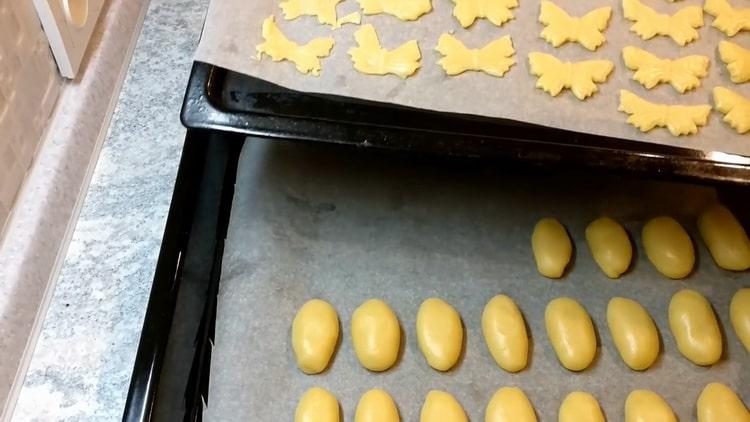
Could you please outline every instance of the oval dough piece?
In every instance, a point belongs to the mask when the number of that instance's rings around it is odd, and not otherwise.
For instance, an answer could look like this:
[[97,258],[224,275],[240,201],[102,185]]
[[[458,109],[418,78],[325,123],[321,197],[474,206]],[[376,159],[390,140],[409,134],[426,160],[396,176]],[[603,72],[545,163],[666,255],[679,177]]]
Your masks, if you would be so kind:
[[670,278],[679,279],[686,277],[693,269],[695,258],[693,244],[688,234],[677,221],[670,217],[662,216],[651,220],[643,227],[642,238],[646,255],[659,272]]
[[677,418],[669,405],[662,397],[650,390],[634,390],[627,396],[625,407],[625,422],[677,422]]
[[605,422],[605,418],[598,401],[594,396],[588,393],[579,391],[574,391],[566,396],[561,405],[559,411],[558,422]]
[[496,391],[487,406],[485,413],[485,422],[536,422],[537,420],[533,406],[524,392],[519,387],[502,387]]
[[698,422],[750,422],[750,413],[736,393],[731,389],[725,385],[720,383],[710,383],[702,391],[697,401],[697,412]]
[[607,309],[607,322],[615,345],[624,362],[633,370],[643,370],[648,368],[655,362],[660,350],[659,338],[656,326],[648,312],[637,302],[630,299],[615,297],[609,301]]
[[630,266],[632,258],[632,247],[629,236],[623,227],[615,221],[607,217],[602,217],[589,224],[585,232],[587,242],[595,261],[605,274],[610,278],[617,278],[628,270]]
[[737,336],[749,353],[750,351],[750,288],[744,288],[737,291],[733,297],[730,306],[730,318],[734,329]]
[[593,324],[589,315],[583,307],[573,299],[563,297],[552,300],[547,306],[545,312],[545,323],[548,336],[560,362],[566,368],[572,371],[580,371],[587,368],[592,362],[595,356],[597,347]]
[[432,390],[427,395],[420,414],[420,422],[468,422],[467,415],[459,402],[449,393],[437,390]]
[[354,422],[399,422],[400,418],[397,408],[392,398],[386,391],[379,389],[373,389],[366,392],[361,398],[357,406],[355,414]]
[[303,395],[298,404],[295,413],[295,422],[339,422],[339,405],[337,399],[328,391],[322,388],[316,387],[310,389]]
[[337,344],[339,336],[339,321],[335,309],[328,303],[319,299],[314,299],[309,301],[302,306],[293,320],[292,329],[292,345],[299,368],[307,374],[316,374],[325,370],[329,363]]
[[722,339],[717,319],[711,306],[707,299],[695,290],[683,289],[675,294],[670,301],[668,313],[670,328],[678,346],[678,350],[688,359],[698,365],[712,365],[720,359],[722,352]]
[[423,302],[418,311],[416,327],[419,346],[429,365],[435,369],[442,371],[446,371],[452,368],[457,362],[461,353],[463,342],[463,328],[459,314],[451,305],[437,298],[429,298]]
[[504,295],[498,295],[491,299],[484,308],[482,315],[482,329],[489,351],[498,365],[503,369],[509,372],[518,372],[526,367],[528,358],[528,337],[523,316],[511,298]]
[[532,236],[532,248],[538,271],[543,275],[550,278],[560,278],[563,274],[571,258],[572,252],[572,244],[567,232],[563,226],[557,220],[550,218],[542,218],[535,226]]
[[367,369],[373,371],[384,371],[393,366],[397,359],[400,346],[400,326],[396,315],[386,303],[380,300],[373,299],[365,302],[354,311],[351,324],[353,346],[360,363]]
[[750,241],[743,227],[728,208],[717,204],[712,206],[702,213],[698,220],[698,227],[701,235],[715,262],[722,268],[735,271],[743,271],[750,268]]

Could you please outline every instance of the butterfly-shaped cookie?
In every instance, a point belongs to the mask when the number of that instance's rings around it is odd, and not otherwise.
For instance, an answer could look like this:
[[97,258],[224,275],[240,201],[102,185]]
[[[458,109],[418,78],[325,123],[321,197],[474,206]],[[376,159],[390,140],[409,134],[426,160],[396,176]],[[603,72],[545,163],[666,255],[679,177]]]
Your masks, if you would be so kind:
[[644,50],[629,45],[622,50],[623,58],[626,66],[634,72],[633,79],[642,84],[645,88],[650,89],[661,83],[668,83],[677,91],[682,93],[700,86],[700,79],[708,75],[709,58],[705,56],[692,55],[673,60],[660,58]]
[[354,33],[358,46],[351,48],[348,52],[353,62],[355,69],[363,73],[377,75],[394,74],[402,78],[406,78],[414,73],[420,66],[421,54],[416,40],[411,40],[390,51],[382,48],[374,27],[367,23]]
[[285,19],[292,20],[304,15],[312,16],[316,16],[319,23],[333,26],[336,25],[337,17],[336,6],[342,0],[288,0],[280,3],[281,8]]
[[699,126],[706,126],[711,109],[710,105],[666,105],[649,102],[626,90],[620,90],[620,102],[618,110],[629,114],[627,122],[644,132],[648,132],[655,127],[666,127],[672,135],[677,136],[697,133]]
[[703,10],[698,6],[687,6],[672,15],[658,13],[638,0],[623,0],[624,17],[635,22],[630,29],[646,41],[657,35],[670,36],[680,47],[699,38],[699,34],[696,28],[703,26]]
[[605,82],[615,65],[609,60],[589,60],[577,62],[563,62],[548,54],[537,52],[533,52],[528,55],[531,73],[539,77],[535,86],[541,89],[553,96],[557,96],[563,89],[568,88],[580,100],[584,100],[598,91],[597,83]]
[[334,40],[330,37],[314,39],[304,45],[300,45],[290,40],[283,34],[275,23],[273,16],[270,16],[263,21],[262,28],[262,35],[265,41],[256,47],[257,53],[257,57],[260,61],[264,53],[270,56],[273,61],[289,60],[295,64],[298,71],[304,74],[311,73],[316,76],[320,74],[321,68],[320,58],[327,57],[334,45]]
[[730,76],[732,82],[739,83],[750,81],[750,50],[741,47],[734,43],[722,40],[719,44],[719,51],[721,59],[727,66]]
[[746,8],[735,8],[725,0],[706,0],[704,6],[704,10],[709,14],[715,17],[712,26],[720,30],[729,36],[733,36],[743,30],[750,31],[750,7]]
[[726,122],[740,134],[750,131],[750,99],[744,97],[724,87],[715,87],[713,90],[713,96],[716,110],[724,114],[723,121]]
[[518,0],[454,0],[455,6],[453,10],[453,14],[464,28],[471,26],[477,18],[486,18],[496,26],[500,26],[514,17],[511,9],[518,7]]
[[402,20],[409,21],[415,20],[432,10],[432,5],[431,0],[357,0],[365,15],[370,15],[384,13],[395,16]]
[[607,40],[602,33],[607,27],[612,11],[611,7],[604,7],[593,10],[582,17],[572,17],[549,0],[542,0],[541,5],[539,20],[545,27],[540,36],[555,47],[557,47],[568,42],[577,42],[590,51],[595,50]]
[[444,56],[437,63],[450,75],[456,75],[470,70],[481,71],[494,76],[502,77],[516,61],[513,57],[515,50],[509,35],[495,40],[480,49],[468,49],[461,41],[449,34],[445,33],[440,36],[436,50]]

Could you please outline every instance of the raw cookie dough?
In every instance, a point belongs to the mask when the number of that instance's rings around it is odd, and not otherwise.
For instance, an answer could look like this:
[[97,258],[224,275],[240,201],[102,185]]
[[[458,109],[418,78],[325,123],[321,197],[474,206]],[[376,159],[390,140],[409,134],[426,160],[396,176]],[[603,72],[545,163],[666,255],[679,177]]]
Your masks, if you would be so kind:
[[334,41],[332,37],[316,38],[304,45],[300,45],[286,38],[285,36],[276,25],[273,16],[270,16],[263,21],[262,30],[262,35],[265,41],[256,47],[258,61],[262,58],[263,53],[269,55],[273,61],[277,61],[288,60],[294,63],[298,71],[304,74],[310,73],[316,76],[320,74],[321,68],[320,58],[329,56],[330,52],[334,45]]
[[368,23],[354,33],[358,46],[349,49],[348,53],[351,57],[356,70],[365,74],[384,75],[391,73],[405,79],[415,73],[420,66],[421,54],[416,40],[411,40],[390,51],[382,48],[374,27]]
[[627,271],[630,266],[633,254],[631,241],[626,231],[620,224],[608,217],[601,217],[588,225],[585,231],[585,236],[590,250],[594,259],[598,265],[609,278],[617,278]]
[[660,350],[659,336],[656,326],[648,312],[637,302],[633,300],[619,297],[615,297],[609,301],[607,309],[607,321],[613,341],[622,359],[633,370],[644,370],[648,368],[655,362]]
[[400,422],[400,417],[396,406],[390,395],[385,391],[381,389],[373,389],[366,392],[361,398],[356,408],[354,422]]
[[700,86],[702,78],[708,75],[709,58],[701,55],[692,55],[674,59],[662,59],[644,50],[631,46],[627,46],[622,51],[625,66],[634,71],[633,79],[642,84],[645,88],[650,89],[661,83],[669,83],[678,93],[684,93]]
[[559,360],[566,369],[573,371],[580,371],[586,369],[592,362],[596,354],[597,346],[593,324],[587,311],[577,302],[570,298],[562,297],[552,300],[547,306],[545,312],[545,323],[547,334]]
[[699,396],[696,406],[698,422],[750,422],[750,413],[736,393],[726,385],[719,383],[709,383],[703,390]]
[[576,62],[563,62],[551,55],[539,52],[532,52],[528,55],[530,67],[530,73],[539,77],[535,86],[556,97],[562,90],[568,88],[580,100],[584,100],[598,91],[597,83],[604,83],[614,68],[614,64],[607,60],[588,60]]
[[471,26],[477,18],[486,18],[496,26],[500,26],[514,17],[511,9],[518,7],[518,0],[454,0],[455,6],[453,10],[453,14],[464,28]]
[[618,110],[630,115],[626,121],[644,132],[648,132],[655,127],[666,127],[672,135],[678,136],[698,133],[698,127],[707,125],[711,109],[710,105],[671,105],[651,103],[626,90],[620,90],[620,102]]
[[532,248],[538,271],[543,275],[550,278],[560,278],[563,274],[571,258],[572,252],[572,244],[567,232],[563,226],[556,220],[552,218],[543,218],[535,225],[532,237]]
[[519,387],[502,387],[496,391],[487,406],[485,413],[485,422],[536,422],[537,420],[534,408],[524,392]]
[[677,422],[677,418],[669,405],[662,397],[650,390],[634,390],[627,396],[625,407],[625,422]]
[[298,403],[295,413],[295,422],[339,422],[339,405],[337,399],[328,391],[322,388],[314,387],[306,391]]
[[744,288],[737,291],[733,297],[730,306],[730,317],[735,333],[748,352],[750,354],[750,288]]
[[719,204],[714,204],[701,214],[697,224],[701,235],[715,262],[722,268],[734,271],[743,271],[750,268],[750,241],[743,227],[729,209]]
[[427,395],[420,414],[420,422],[468,422],[468,418],[460,403],[450,394],[446,392],[437,390],[432,390]]
[[703,11],[700,6],[687,6],[672,15],[659,13],[637,0],[623,0],[622,4],[625,18],[635,22],[630,29],[646,41],[657,35],[668,36],[681,46],[685,46],[686,44],[699,38],[699,32],[695,29],[703,26]]
[[607,28],[612,12],[611,7],[602,7],[594,10],[581,17],[572,17],[559,7],[550,1],[542,0],[541,5],[539,20],[545,27],[540,36],[556,48],[568,42],[577,42],[585,48],[591,51],[595,50],[607,40],[602,33]]
[[488,348],[496,363],[503,369],[509,372],[518,372],[527,366],[529,342],[524,320],[520,311],[512,299],[505,295],[497,295],[490,300],[485,307],[482,314],[482,330]]
[[397,359],[400,346],[400,326],[396,315],[386,303],[380,300],[374,299],[367,301],[358,307],[352,315],[351,328],[353,347],[360,363],[367,369],[373,371],[384,371],[393,366]]
[[695,364],[705,366],[715,364],[722,356],[722,338],[717,319],[711,306],[707,299],[695,290],[684,289],[674,294],[670,302],[668,311],[669,319],[669,325],[680,353]]
[[659,272],[670,278],[679,279],[686,277],[693,269],[695,258],[693,244],[691,238],[680,224],[671,217],[662,216],[654,218],[647,222],[642,231],[642,240],[646,255]]
[[320,24],[335,26],[337,25],[337,17],[336,6],[342,0],[288,0],[280,3],[281,8],[285,19],[292,20],[304,15],[309,16],[315,16]]
[[561,405],[559,411],[558,422],[605,422],[605,418],[598,401],[594,396],[588,393],[579,391],[574,391],[566,396]]
[[328,303],[319,299],[313,299],[303,305],[294,318],[292,326],[292,344],[299,369],[308,374],[316,374],[325,370],[328,365],[336,347],[339,336],[339,321],[335,309]]
[[750,8],[735,8],[726,0],[705,0],[704,9],[707,13],[715,17],[712,26],[718,29],[731,37],[744,30],[750,32]]
[[727,66],[731,81],[737,84],[750,81],[750,49],[746,49],[734,43],[723,40],[719,44],[719,52],[721,59]]
[[501,77],[506,73],[515,62],[513,56],[515,52],[510,36],[503,36],[478,49],[469,49],[459,40],[451,34],[445,33],[440,36],[436,49],[443,57],[437,63],[450,75],[457,75],[469,70],[480,71],[494,76]]
[[726,115],[721,119],[727,123],[740,134],[750,131],[750,99],[728,89],[723,87],[715,87],[713,90],[713,96],[716,110]]
[[431,0],[357,0],[365,15],[370,15],[384,13],[392,15],[404,21],[413,21],[432,10]]
[[430,366],[439,371],[446,371],[452,368],[457,362],[460,356],[463,345],[463,327],[459,313],[449,304],[437,298],[429,298],[422,303],[418,312],[416,326],[419,347]]

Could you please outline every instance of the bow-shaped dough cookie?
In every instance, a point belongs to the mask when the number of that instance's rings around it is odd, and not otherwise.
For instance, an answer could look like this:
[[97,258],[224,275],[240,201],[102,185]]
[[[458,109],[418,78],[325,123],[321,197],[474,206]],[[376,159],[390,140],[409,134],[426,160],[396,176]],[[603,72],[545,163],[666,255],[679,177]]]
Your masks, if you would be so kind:
[[256,47],[258,60],[262,58],[263,53],[269,55],[273,61],[289,60],[295,64],[298,71],[304,74],[311,73],[316,76],[320,74],[321,68],[320,58],[327,57],[334,45],[334,40],[330,37],[314,39],[304,45],[300,45],[286,38],[275,23],[273,16],[270,16],[263,21],[262,28],[262,35],[265,41]]
[[598,91],[597,83],[605,82],[615,65],[609,60],[589,60],[577,62],[563,62],[548,54],[533,51],[529,55],[530,71],[534,75],[539,77],[535,86],[556,97],[564,88],[569,88],[579,100],[583,100]]
[[705,0],[704,10],[709,14],[715,17],[712,26],[720,30],[729,36],[733,36],[743,30],[750,31],[750,8],[735,8],[729,4],[727,0]]
[[732,82],[739,83],[750,81],[750,50],[743,48],[736,44],[722,40],[719,44],[719,51],[721,59],[727,66]]
[[357,0],[365,15],[370,15],[384,13],[395,16],[402,20],[411,21],[416,19],[432,10],[431,0]]
[[410,40],[393,50],[389,51],[381,47],[376,31],[372,25],[366,24],[354,33],[358,47],[351,48],[348,52],[354,64],[355,69],[365,74],[384,75],[390,73],[394,74],[402,78],[406,78],[414,73],[420,66],[421,54],[416,40]]
[[724,87],[714,87],[713,93],[715,108],[725,115],[722,120],[726,122],[740,134],[750,131],[750,99],[744,97]]
[[632,78],[642,84],[645,88],[650,89],[660,83],[669,83],[678,92],[682,93],[700,86],[700,78],[705,77],[708,73],[709,58],[704,56],[692,55],[673,60],[660,58],[646,51],[629,45],[622,50],[623,58],[626,66],[635,72]]
[[590,51],[596,50],[606,39],[602,33],[606,28],[612,12],[611,7],[604,7],[596,9],[579,18],[568,15],[564,10],[547,0],[542,0],[539,21],[546,26],[540,36],[555,47],[557,47],[569,41],[577,42]]
[[480,49],[468,49],[461,41],[449,34],[445,33],[439,39],[436,49],[443,57],[437,63],[450,75],[456,75],[469,70],[481,71],[494,76],[502,77],[516,61],[512,57],[515,52],[510,35],[495,40]]
[[455,6],[453,10],[453,14],[464,28],[471,26],[477,18],[486,18],[496,26],[500,26],[514,17],[511,9],[518,7],[518,0],[454,0]]
[[705,126],[712,108],[708,105],[696,105],[690,106],[657,104],[649,102],[626,90],[620,90],[620,102],[618,110],[630,115],[626,121],[644,132],[648,132],[655,127],[666,127],[672,135],[677,136],[697,133],[699,126]]
[[699,34],[696,28],[703,26],[703,10],[698,6],[688,6],[671,15],[658,13],[638,0],[623,0],[624,17],[635,22],[630,29],[645,40],[650,39],[657,35],[668,36],[681,46],[698,39]]

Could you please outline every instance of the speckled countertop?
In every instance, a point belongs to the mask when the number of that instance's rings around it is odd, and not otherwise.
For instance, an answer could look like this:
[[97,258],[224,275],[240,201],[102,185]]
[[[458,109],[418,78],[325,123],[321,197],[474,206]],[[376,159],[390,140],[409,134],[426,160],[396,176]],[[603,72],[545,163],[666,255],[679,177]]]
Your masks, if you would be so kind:
[[121,419],[174,183],[185,132],[179,120],[180,107],[209,0],[151,0],[142,31],[86,198],[14,413],[14,421],[115,421]]

